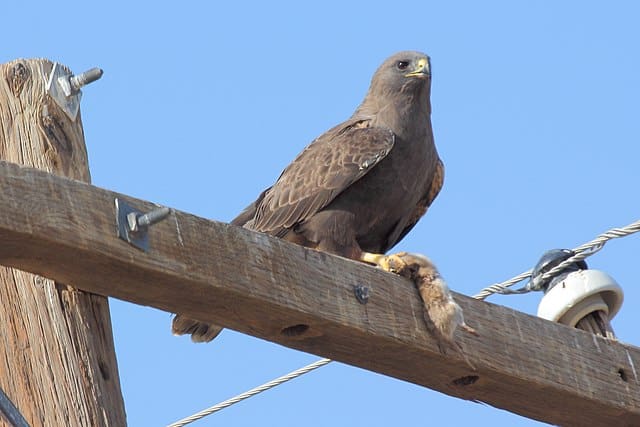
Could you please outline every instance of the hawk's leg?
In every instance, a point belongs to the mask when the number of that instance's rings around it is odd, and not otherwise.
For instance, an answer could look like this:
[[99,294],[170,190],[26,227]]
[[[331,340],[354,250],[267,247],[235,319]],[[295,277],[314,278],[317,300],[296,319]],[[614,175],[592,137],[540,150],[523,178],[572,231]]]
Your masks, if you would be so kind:
[[392,272],[411,279],[418,290],[424,305],[424,319],[428,330],[435,339],[441,352],[445,353],[447,347],[457,349],[462,355],[467,363],[473,368],[463,351],[461,345],[454,340],[454,333],[458,327],[469,333],[477,335],[476,331],[465,323],[461,307],[455,302],[447,285],[432,262],[422,255],[400,252],[396,254],[388,255],[375,254],[363,252],[360,258],[361,261],[377,265],[386,271]]

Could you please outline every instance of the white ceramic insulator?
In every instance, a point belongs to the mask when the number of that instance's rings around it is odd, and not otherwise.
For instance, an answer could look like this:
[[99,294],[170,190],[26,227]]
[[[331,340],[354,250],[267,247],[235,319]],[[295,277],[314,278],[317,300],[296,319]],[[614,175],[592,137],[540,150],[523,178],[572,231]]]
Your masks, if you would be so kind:
[[590,269],[570,273],[563,281],[558,283],[543,296],[538,308],[538,316],[542,318],[574,327],[578,321],[594,311],[601,310],[605,312],[610,320],[614,317],[622,306],[623,298],[623,290],[614,279],[605,272]]

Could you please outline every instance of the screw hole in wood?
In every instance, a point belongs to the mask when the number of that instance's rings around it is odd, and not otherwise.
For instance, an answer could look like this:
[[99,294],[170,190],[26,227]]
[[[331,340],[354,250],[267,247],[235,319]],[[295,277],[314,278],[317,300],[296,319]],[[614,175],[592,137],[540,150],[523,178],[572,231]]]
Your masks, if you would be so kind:
[[626,372],[623,368],[619,368],[617,372],[619,376],[624,382],[628,382],[628,378]]
[[465,376],[452,380],[452,384],[456,386],[466,386],[474,384],[479,378],[479,376],[475,375],[468,375],[470,376]]
[[294,337],[299,336],[303,334],[309,329],[309,325],[303,324],[297,324],[292,326],[286,327],[281,330],[281,334],[288,337]]

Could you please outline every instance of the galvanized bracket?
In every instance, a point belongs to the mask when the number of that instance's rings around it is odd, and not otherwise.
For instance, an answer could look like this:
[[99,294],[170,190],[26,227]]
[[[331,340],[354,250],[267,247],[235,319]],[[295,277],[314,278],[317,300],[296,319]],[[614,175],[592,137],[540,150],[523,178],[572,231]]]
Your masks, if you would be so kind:
[[54,65],[47,81],[47,90],[52,98],[71,120],[75,121],[79,110],[82,93],[80,89],[83,86],[99,79],[104,72],[98,68],[93,68],[85,72],[78,75],[74,75],[70,72],[65,70],[57,61]]
[[118,237],[135,247],[143,251],[147,252],[149,248],[148,230],[150,226],[164,219],[171,213],[171,209],[166,207],[162,207],[153,210],[145,214],[139,211],[120,199],[115,198],[116,216],[116,220]]

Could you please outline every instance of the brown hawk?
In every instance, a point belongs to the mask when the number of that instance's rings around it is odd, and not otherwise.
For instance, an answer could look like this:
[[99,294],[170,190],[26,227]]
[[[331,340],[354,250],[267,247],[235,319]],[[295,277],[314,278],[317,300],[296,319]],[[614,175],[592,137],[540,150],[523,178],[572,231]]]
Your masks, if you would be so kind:
[[[385,60],[375,73],[365,98],[349,119],[324,133],[307,146],[282,173],[275,183],[260,194],[232,223],[256,231],[270,234],[307,247],[361,261],[381,265],[388,270],[401,271],[401,267],[390,268],[383,254],[399,242],[426,212],[443,185],[444,169],[435,147],[430,115],[431,70],[429,57],[421,52],[405,51],[396,54]],[[191,334],[193,342],[211,341],[221,330],[219,326],[205,324],[178,314],[173,320],[173,333],[178,334]]]

